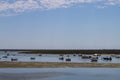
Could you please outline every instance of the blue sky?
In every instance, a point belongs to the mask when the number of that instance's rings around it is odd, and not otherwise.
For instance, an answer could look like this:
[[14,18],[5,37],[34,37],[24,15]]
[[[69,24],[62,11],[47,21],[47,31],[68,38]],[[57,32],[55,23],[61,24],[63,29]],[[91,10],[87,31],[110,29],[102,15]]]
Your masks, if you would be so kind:
[[[25,0],[27,1],[21,0],[25,5],[19,4],[22,3],[16,0],[13,0],[13,2],[8,2],[11,0],[3,0],[4,2],[1,1],[0,4],[2,4],[0,7],[0,48],[5,48],[14,49],[12,48],[21,49],[120,49],[120,9],[119,5],[120,1],[118,0],[108,0],[108,2],[103,0],[101,2],[97,0],[84,0],[69,0],[73,2],[71,2],[63,0],[58,1],[56,0],[52,0],[54,1],[50,2],[51,0]],[[38,6],[36,6],[35,2],[36,1],[36,3],[42,3]],[[45,3],[40,2],[38,1],[42,1]],[[12,7],[13,5],[14,3],[14,7]],[[4,6],[8,6],[7,8]],[[83,2],[80,1],[85,1]],[[32,4],[34,3],[35,5]]]

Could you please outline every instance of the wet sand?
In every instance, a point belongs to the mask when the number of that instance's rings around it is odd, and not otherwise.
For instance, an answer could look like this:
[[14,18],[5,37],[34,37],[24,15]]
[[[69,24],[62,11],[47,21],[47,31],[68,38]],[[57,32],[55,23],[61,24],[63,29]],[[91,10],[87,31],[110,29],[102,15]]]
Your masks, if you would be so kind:
[[0,62],[0,68],[69,68],[67,67],[72,68],[120,68],[120,63],[79,63],[65,62]]
[[68,73],[58,72],[40,72],[38,73],[0,73],[0,80],[27,80],[38,79],[49,78],[56,77],[60,77],[66,75],[74,75],[72,73]]

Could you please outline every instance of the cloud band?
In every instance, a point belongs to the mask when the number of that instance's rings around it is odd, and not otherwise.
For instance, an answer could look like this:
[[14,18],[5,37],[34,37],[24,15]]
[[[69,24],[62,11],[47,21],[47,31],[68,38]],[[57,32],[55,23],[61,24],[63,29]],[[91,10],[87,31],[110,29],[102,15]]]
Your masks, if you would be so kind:
[[[35,10],[37,9],[44,10],[48,10],[60,8],[67,8],[71,6],[76,4],[87,3],[102,3],[102,4],[104,7],[112,5],[118,5],[120,4],[120,0],[1,0],[0,3],[0,14],[5,14],[14,13],[18,14],[16,13],[21,13],[27,11]],[[97,8],[100,8],[100,4],[99,7]]]

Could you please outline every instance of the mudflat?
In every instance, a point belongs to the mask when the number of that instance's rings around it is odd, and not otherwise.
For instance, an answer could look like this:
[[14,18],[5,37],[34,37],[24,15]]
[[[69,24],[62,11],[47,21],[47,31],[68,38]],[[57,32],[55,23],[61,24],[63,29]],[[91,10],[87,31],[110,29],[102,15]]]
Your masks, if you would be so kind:
[[120,63],[80,63],[66,62],[0,62],[0,68],[68,68],[66,67],[73,68],[120,68]]

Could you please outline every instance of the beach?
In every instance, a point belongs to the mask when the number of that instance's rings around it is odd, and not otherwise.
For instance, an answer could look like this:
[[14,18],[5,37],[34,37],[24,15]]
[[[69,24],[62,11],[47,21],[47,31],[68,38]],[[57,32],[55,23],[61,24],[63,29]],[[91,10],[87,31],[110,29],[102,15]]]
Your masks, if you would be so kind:
[[0,62],[0,68],[120,68],[120,63],[79,63],[65,62]]

